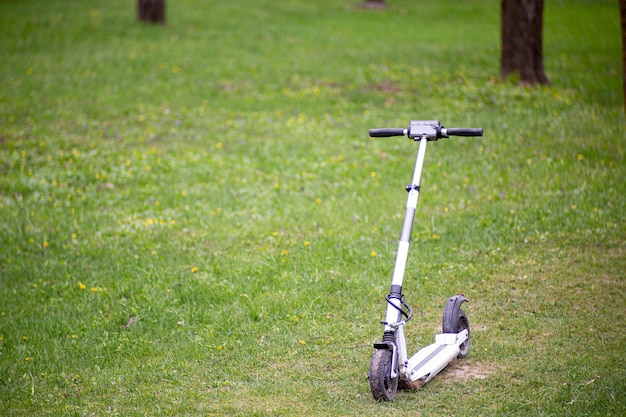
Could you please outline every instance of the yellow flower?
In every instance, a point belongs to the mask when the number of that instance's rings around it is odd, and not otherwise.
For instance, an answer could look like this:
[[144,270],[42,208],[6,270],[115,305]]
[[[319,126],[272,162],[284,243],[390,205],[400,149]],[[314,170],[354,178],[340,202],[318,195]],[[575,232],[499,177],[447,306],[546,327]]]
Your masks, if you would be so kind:
[[309,247],[310,246],[310,242],[309,241],[305,241],[304,244],[305,247]]
[[28,339],[28,336],[22,336],[22,340],[25,341],[29,340]]
[[377,255],[378,254],[374,251],[372,251],[370,255],[372,256],[370,257],[376,257]]
[[86,285],[81,282],[79,282],[78,285],[81,290],[85,290],[86,289]]
[[288,254],[288,251],[285,249],[282,250],[282,255],[285,256]]
[[195,266],[191,268],[191,272],[193,273],[197,273],[198,272],[198,268],[199,267]]

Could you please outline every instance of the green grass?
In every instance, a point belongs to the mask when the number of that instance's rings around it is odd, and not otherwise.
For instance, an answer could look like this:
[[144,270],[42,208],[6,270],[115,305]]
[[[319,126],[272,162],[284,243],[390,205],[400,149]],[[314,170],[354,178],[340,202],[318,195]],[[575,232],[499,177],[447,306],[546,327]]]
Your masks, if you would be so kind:
[[[361,9],[359,1],[291,1],[169,2],[164,28],[137,23],[133,1],[13,1],[0,2],[0,380],[0,415],[424,415],[617,416],[626,414],[626,320],[625,127],[622,103],[619,14],[615,1],[547,2],[544,17],[544,60],[551,86],[530,89],[499,79],[499,1],[450,2],[390,0],[386,12]],[[405,288],[416,315],[406,328],[411,353],[439,332],[443,304],[448,296],[463,291],[472,328],[471,353],[417,392],[400,392],[391,404],[373,403],[366,377],[373,343],[380,338],[387,293],[416,146],[405,139],[369,139],[369,127],[406,126],[410,120],[436,118],[447,126],[484,127],[484,138],[459,138],[433,143],[428,148]]]

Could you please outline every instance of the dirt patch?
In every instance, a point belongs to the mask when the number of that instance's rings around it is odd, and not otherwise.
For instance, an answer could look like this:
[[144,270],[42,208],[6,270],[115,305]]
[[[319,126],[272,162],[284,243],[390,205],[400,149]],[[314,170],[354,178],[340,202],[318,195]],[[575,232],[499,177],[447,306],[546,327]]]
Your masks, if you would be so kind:
[[[434,379],[440,378],[450,380],[461,380],[466,381],[472,379],[485,379],[495,373],[497,369],[496,367],[480,362],[472,362],[464,360],[460,361],[456,358],[438,375]],[[424,385],[423,381],[408,382],[410,381],[400,380],[398,388],[402,390],[420,390]]]
[[442,377],[466,380],[471,379],[485,379],[495,373],[497,369],[494,366],[480,362],[471,362],[463,360],[455,360],[446,367],[442,373]]
[[402,92],[402,89],[394,84],[393,82],[389,81],[382,81],[382,82],[372,85],[371,88],[376,91],[386,94],[398,93]]

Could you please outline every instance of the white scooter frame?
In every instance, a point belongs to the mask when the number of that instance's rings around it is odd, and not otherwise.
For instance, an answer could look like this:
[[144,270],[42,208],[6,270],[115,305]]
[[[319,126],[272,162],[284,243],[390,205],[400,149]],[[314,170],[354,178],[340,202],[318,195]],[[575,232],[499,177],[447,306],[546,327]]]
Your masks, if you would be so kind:
[[372,358],[368,376],[373,397],[378,401],[390,401],[395,395],[399,385],[406,388],[419,389],[457,357],[461,358],[466,356],[469,350],[470,336],[469,322],[466,313],[459,307],[467,300],[461,293],[449,298],[444,309],[442,333],[435,336],[435,343],[421,349],[412,357],[408,358],[404,330],[404,325],[412,318],[412,311],[405,301],[402,289],[412,229],[420,191],[420,183],[427,143],[451,136],[482,136],[483,129],[463,128],[446,129],[435,119],[425,121],[412,121],[409,128],[393,128],[371,129],[369,133],[373,137],[407,136],[419,143],[412,183],[406,186],[408,193],[404,221],[398,247],[390,292],[387,298],[386,314],[382,341],[374,344],[375,352]]

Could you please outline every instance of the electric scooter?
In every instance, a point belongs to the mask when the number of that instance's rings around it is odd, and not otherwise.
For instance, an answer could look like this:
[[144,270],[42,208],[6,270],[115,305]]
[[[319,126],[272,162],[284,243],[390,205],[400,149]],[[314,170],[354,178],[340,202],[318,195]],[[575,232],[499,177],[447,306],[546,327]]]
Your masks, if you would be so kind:
[[468,301],[462,294],[454,295],[448,299],[443,312],[442,333],[435,336],[435,343],[422,348],[412,357],[408,358],[404,330],[404,326],[412,317],[412,310],[406,302],[402,287],[410,240],[420,189],[420,182],[427,143],[451,136],[483,136],[483,128],[445,128],[436,120],[412,121],[408,128],[392,128],[370,129],[369,136],[376,137],[406,136],[419,143],[412,183],[406,186],[408,194],[403,225],[399,242],[390,290],[386,298],[387,304],[385,321],[381,322],[384,326],[382,341],[374,344],[375,351],[372,357],[368,376],[371,392],[376,401],[392,401],[398,388],[419,389],[456,358],[463,358],[468,354],[470,343],[470,329],[468,317],[461,308],[462,304]]

